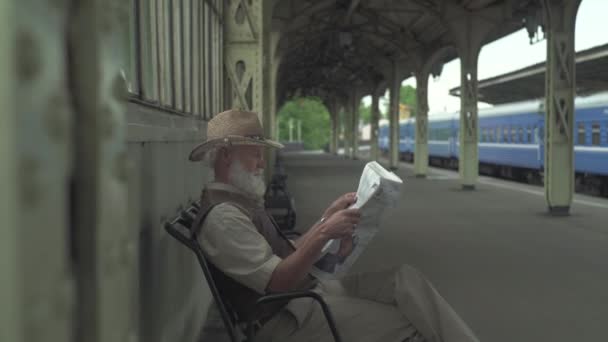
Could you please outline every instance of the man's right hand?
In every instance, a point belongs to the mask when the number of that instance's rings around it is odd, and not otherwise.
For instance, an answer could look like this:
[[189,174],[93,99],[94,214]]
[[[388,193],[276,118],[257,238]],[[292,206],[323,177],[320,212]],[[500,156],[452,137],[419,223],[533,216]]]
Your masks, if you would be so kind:
[[339,239],[352,236],[357,224],[359,223],[360,217],[360,210],[356,208],[344,209],[338,211],[321,224],[320,231],[327,239]]

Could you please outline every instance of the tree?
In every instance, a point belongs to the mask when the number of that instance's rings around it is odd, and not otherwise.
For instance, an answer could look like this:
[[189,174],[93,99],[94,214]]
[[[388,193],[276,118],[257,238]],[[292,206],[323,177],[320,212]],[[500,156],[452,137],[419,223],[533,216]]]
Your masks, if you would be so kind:
[[371,121],[371,105],[367,105],[362,101],[361,100],[359,107],[359,116],[360,120],[364,125],[370,123]]
[[313,97],[299,97],[286,102],[277,114],[279,125],[279,136],[281,141],[287,141],[289,138],[289,120],[293,120],[294,125],[293,130],[293,138],[296,140],[297,122],[301,120],[301,136],[305,149],[321,149],[324,145],[328,143],[331,135],[330,118],[330,114],[319,98]]
[[[411,116],[416,118],[417,110],[417,99],[416,88],[409,85],[402,85],[400,89],[399,100],[400,104],[404,104],[409,106],[411,111]],[[381,100],[384,106],[385,113],[388,113],[390,109],[390,92],[387,91],[385,95]]]
[[413,87],[409,85],[403,86],[402,84],[400,91],[400,102],[401,104],[405,104],[409,106],[411,110],[411,115],[412,117],[416,117],[417,111],[417,99],[416,88]]

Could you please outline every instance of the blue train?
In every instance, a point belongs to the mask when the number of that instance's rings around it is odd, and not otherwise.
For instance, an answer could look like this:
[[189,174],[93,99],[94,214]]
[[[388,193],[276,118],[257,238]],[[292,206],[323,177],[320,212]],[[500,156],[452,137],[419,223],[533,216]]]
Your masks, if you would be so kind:
[[[544,163],[544,122],[543,101],[537,100],[502,105],[479,110],[478,133],[479,164],[480,173],[527,181],[533,183],[541,182]],[[602,93],[583,98],[576,98],[575,103],[574,145],[575,156],[576,190],[608,196],[608,93]],[[429,162],[432,165],[451,168],[458,168],[459,140],[459,111],[430,116],[428,136]],[[415,119],[400,120],[400,139],[399,148],[401,159],[408,161],[413,160],[415,148]],[[379,146],[382,152],[388,152],[389,144],[389,127],[387,123],[382,123],[379,128]]]

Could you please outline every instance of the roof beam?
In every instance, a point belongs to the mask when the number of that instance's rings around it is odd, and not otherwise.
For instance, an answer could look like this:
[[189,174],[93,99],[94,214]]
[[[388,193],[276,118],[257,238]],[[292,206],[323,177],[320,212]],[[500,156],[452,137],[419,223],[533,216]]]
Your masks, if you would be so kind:
[[343,23],[345,25],[349,24],[351,19],[354,12],[358,6],[360,2],[360,0],[351,0],[350,4],[347,10],[346,14],[344,18]]

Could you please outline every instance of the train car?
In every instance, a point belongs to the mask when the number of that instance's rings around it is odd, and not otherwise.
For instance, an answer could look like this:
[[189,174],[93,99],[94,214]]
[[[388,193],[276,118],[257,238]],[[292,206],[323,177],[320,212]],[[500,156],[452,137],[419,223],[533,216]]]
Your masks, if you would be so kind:
[[608,197],[608,92],[581,99],[577,104],[574,129],[574,139],[576,182],[577,189],[588,192],[599,192]]
[[[542,99],[502,105],[479,110],[478,134],[480,173],[539,183],[542,179],[542,172],[544,168],[544,105]],[[577,190],[608,195],[608,92],[575,99],[575,120],[573,130],[574,137],[575,169]],[[433,165],[454,168],[458,168],[459,140],[459,112],[436,114],[429,118],[428,144],[429,148],[429,162]],[[400,154],[404,160],[411,160],[415,150],[415,118],[400,122]],[[388,123],[384,130],[380,130],[379,138],[381,150],[388,151],[389,146],[388,131]]]
[[483,173],[513,178],[523,176],[531,179],[535,174],[522,170],[541,170],[543,162],[541,144],[542,140],[540,135],[544,122],[541,101],[529,101],[499,106],[480,110],[478,123],[479,131],[478,139],[480,170]]
[[428,141],[429,161],[431,165],[450,167],[457,167],[457,152],[458,147],[457,143],[458,127],[457,113],[443,113],[432,116],[428,126]]
[[389,121],[387,120],[381,120],[379,123],[378,138],[378,142],[379,150],[384,154],[388,153],[388,152],[390,145],[389,137],[390,135],[390,131]]
[[401,159],[408,161],[412,161],[415,148],[415,119],[411,118],[400,120],[400,132],[399,147],[400,155]]

